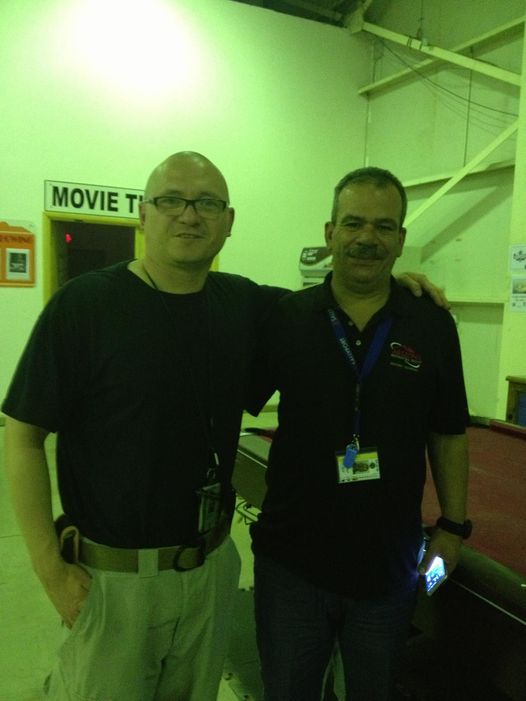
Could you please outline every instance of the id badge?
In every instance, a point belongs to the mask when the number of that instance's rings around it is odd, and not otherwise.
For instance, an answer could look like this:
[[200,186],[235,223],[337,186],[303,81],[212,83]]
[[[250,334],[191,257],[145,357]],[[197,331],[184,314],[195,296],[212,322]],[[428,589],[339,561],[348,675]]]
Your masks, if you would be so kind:
[[221,513],[221,484],[217,482],[203,487],[196,492],[199,500],[198,530],[200,534],[204,534],[216,527],[218,525]]
[[337,454],[338,476],[338,484],[345,484],[363,481],[380,479],[380,468],[377,448],[364,448],[354,452],[348,445],[346,452],[342,454]]

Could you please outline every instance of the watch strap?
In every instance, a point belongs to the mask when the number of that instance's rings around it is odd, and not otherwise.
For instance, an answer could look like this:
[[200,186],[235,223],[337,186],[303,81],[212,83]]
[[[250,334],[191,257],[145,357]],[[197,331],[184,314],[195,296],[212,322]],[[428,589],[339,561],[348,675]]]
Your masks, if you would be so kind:
[[462,523],[456,522],[441,516],[436,523],[437,527],[449,533],[462,537],[463,539],[467,539],[471,535],[472,529],[472,523],[470,520],[466,520]]

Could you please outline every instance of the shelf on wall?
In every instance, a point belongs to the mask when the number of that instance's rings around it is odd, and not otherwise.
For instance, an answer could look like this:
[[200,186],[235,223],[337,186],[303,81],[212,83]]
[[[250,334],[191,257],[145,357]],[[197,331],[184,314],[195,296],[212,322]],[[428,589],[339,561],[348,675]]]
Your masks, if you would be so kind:
[[464,297],[448,297],[448,300],[451,305],[457,304],[460,305],[502,305],[506,304],[507,300],[502,298],[486,298]]

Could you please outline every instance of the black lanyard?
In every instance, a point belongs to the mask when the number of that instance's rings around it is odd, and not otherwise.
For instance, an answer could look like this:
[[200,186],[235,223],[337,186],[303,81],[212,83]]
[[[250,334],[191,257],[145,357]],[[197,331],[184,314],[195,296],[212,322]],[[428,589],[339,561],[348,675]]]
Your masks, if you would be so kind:
[[345,329],[334,309],[328,308],[328,313],[334,335],[343,353],[354,372],[356,377],[356,387],[354,409],[354,420],[353,441],[359,449],[360,409],[361,391],[364,380],[368,377],[379,357],[386,340],[392,324],[393,320],[390,316],[384,319],[378,326],[361,368],[359,367],[350,347]]

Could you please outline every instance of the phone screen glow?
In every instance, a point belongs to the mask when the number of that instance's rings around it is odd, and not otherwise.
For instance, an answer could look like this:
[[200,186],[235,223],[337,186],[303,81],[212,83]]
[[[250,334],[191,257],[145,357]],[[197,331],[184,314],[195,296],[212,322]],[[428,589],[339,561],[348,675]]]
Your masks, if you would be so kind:
[[441,557],[437,556],[433,560],[429,569],[425,574],[426,588],[427,594],[430,595],[447,577],[444,561]]

